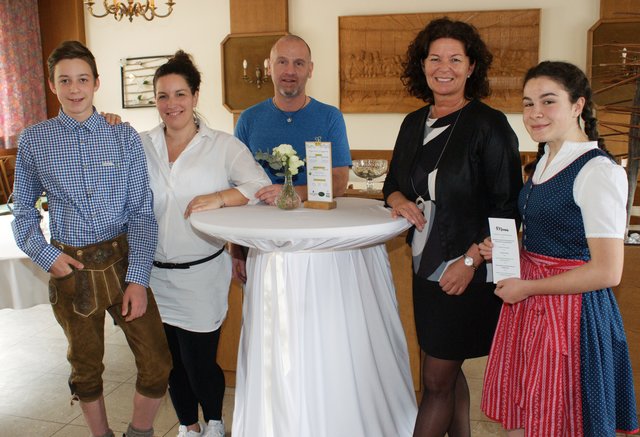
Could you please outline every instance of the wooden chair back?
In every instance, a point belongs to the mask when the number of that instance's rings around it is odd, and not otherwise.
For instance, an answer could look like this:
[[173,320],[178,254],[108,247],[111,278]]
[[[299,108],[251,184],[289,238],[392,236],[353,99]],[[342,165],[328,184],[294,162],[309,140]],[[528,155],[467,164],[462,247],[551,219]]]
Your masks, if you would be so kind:
[[0,204],[7,203],[13,190],[13,185],[15,168],[15,164],[17,149],[0,149]]

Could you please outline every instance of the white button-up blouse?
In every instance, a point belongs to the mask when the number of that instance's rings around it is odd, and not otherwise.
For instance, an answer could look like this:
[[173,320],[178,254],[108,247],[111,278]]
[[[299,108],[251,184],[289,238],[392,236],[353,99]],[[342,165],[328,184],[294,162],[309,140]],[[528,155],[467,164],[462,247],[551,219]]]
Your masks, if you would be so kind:
[[[155,254],[155,261],[179,263],[189,262],[205,258],[215,253],[224,245],[224,241],[198,233],[183,216],[188,204],[195,196],[225,190],[232,187],[237,189],[252,203],[256,203],[255,194],[261,187],[271,184],[270,179],[245,145],[233,136],[223,132],[211,129],[201,122],[199,131],[173,164],[169,164],[163,124],[141,135],[146,155],[151,187],[154,197],[153,208],[159,227],[158,245]],[[152,269],[150,285],[158,305],[163,322],[194,332],[209,332],[219,328],[226,315],[228,291],[231,277],[231,259],[226,251],[213,260],[185,269]]]

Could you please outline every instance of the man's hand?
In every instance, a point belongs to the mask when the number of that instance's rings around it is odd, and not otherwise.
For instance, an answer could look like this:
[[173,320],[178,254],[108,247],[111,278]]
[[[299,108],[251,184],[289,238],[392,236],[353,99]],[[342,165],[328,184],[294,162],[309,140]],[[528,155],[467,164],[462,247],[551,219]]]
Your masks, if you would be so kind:
[[73,268],[78,269],[83,269],[84,265],[79,261],[64,253],[61,253],[56,259],[50,268],[49,272],[54,278],[58,278],[63,277],[70,274],[73,270]]
[[128,322],[140,317],[146,312],[147,306],[147,292],[145,287],[139,284],[130,283],[125,290],[123,299],[121,316],[125,317],[125,321]]
[[231,243],[229,247],[229,250],[232,257],[232,278],[241,281],[242,283],[246,283],[247,276],[246,275],[246,255],[245,248],[239,245]]
[[283,186],[280,184],[273,184],[262,188],[256,192],[255,197],[261,201],[269,205],[275,205],[275,200],[278,195],[281,191]]

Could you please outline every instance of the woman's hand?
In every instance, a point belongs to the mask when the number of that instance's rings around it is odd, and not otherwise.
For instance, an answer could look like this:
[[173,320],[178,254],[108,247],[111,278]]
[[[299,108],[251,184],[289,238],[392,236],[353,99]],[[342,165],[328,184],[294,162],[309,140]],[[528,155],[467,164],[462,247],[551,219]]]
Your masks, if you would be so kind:
[[393,204],[391,212],[392,219],[401,216],[405,218],[421,232],[424,228],[425,223],[426,225],[426,220],[422,212],[415,203],[402,196],[402,198],[396,198]]
[[209,194],[196,196],[191,200],[186,209],[184,215],[185,219],[189,217],[193,212],[197,212],[209,210],[217,209],[221,208],[225,206],[225,201],[220,192],[216,192]]
[[510,278],[499,281],[496,286],[494,293],[503,300],[506,304],[515,304],[529,297],[527,290],[527,284],[530,282],[515,278]]
[[106,122],[110,125],[117,125],[123,122],[119,114],[107,113],[101,112],[100,114],[105,118]]
[[447,295],[461,295],[466,289],[473,277],[475,271],[471,267],[464,265],[463,257],[447,267],[439,282],[440,286]]
[[484,241],[478,244],[480,256],[481,255],[487,263],[492,261],[492,252],[493,244],[490,237],[486,237]]

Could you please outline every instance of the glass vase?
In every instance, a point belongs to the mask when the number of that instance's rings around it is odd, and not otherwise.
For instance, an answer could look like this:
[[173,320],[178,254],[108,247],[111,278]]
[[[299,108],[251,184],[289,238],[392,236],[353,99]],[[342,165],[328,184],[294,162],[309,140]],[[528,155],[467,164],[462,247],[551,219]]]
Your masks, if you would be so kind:
[[275,200],[275,205],[279,208],[285,210],[290,210],[295,209],[299,207],[301,202],[300,198],[296,192],[293,185],[292,180],[292,175],[286,172],[285,177],[285,181],[280,192]]

